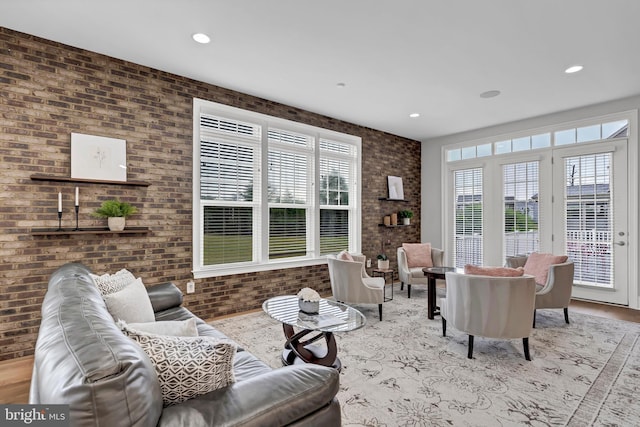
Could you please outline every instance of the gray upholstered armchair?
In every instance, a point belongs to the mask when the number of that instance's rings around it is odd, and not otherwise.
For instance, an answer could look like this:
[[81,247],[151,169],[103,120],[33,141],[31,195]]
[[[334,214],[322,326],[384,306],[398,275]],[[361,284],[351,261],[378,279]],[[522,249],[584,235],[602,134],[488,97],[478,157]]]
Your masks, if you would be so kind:
[[336,301],[348,304],[378,304],[380,321],[382,318],[382,305],[384,301],[384,292],[385,280],[381,277],[370,277],[366,272],[364,264],[366,257],[363,255],[350,255],[354,261],[339,259],[333,255],[327,255],[328,266],[332,291],[334,297]]
[[[570,302],[574,276],[574,263],[568,260],[562,263],[554,264],[549,265],[546,281],[545,283],[536,283],[536,288],[535,309],[556,309],[562,308],[564,312],[565,323],[569,324],[568,307]],[[514,268],[520,267],[524,267],[526,274],[532,274],[527,270],[527,265],[528,256],[515,256],[506,258],[506,266]],[[535,327],[535,310],[534,311],[533,327]]]
[[[404,287],[404,284],[407,283],[408,298],[411,298],[411,285],[427,285],[427,279],[422,269],[427,266],[415,266],[409,267],[405,250],[402,246],[397,249],[397,258],[399,278],[401,283],[401,291]],[[444,251],[441,249],[431,248],[431,257],[433,266],[440,267],[438,266],[443,266]]]
[[447,297],[440,299],[443,335],[446,336],[447,323],[456,329],[469,335],[468,357],[472,359],[474,336],[480,336],[499,339],[511,339],[522,338],[525,358],[530,361],[528,338],[531,332],[534,313],[535,295],[535,281],[533,277],[528,275],[516,277],[498,277],[464,274],[450,272],[446,274]]

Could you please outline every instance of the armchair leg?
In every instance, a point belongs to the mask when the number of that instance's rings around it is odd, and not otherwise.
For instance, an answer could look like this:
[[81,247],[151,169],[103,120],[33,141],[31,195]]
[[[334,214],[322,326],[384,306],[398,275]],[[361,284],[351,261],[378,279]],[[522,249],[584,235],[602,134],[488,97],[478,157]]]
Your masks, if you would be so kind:
[[400,290],[403,290],[404,286],[404,282],[401,281]]
[[442,318],[442,327],[443,337],[446,337],[446,320],[443,316]]
[[529,346],[528,337],[524,337],[526,338],[523,338],[523,345],[525,357],[527,361],[528,361],[532,360],[530,358]]
[[474,337],[473,335],[469,335],[468,352],[468,358],[471,359],[472,359],[473,347]]
[[411,284],[408,283],[407,285],[408,293],[408,298],[412,297],[411,296]]
[[536,324],[536,309],[534,309],[533,319],[533,323],[532,327],[535,328]]
[[382,304],[379,304],[379,316],[381,322],[382,320]]
[[564,310],[564,315],[565,321],[568,325],[570,322],[569,323],[568,311],[568,307],[565,307]]

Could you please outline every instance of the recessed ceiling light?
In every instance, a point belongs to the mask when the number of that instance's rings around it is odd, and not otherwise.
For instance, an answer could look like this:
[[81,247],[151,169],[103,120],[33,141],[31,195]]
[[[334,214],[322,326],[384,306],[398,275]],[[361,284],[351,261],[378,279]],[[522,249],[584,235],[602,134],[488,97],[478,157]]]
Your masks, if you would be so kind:
[[491,90],[481,93],[480,96],[482,98],[492,98],[497,96],[500,95],[501,92],[498,90]]
[[194,40],[199,43],[204,44],[206,44],[210,42],[210,37],[203,33],[196,33],[192,35],[193,40]]
[[569,74],[578,72],[582,70],[584,66],[580,65],[573,65],[565,70],[565,73]]
[[412,113],[410,114],[409,115],[410,118],[415,118],[420,117],[420,113]]

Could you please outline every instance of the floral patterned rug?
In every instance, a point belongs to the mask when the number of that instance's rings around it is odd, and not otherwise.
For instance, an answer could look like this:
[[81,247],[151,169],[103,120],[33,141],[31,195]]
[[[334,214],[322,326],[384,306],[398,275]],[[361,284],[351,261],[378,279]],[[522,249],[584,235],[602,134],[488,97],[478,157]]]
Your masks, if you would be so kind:
[[[335,334],[342,367],[338,397],[342,410],[343,426],[635,426],[640,424],[640,324],[612,320],[569,312],[571,324],[565,324],[562,310],[538,310],[535,328],[530,337],[531,362],[525,361],[521,340],[505,341],[476,337],[474,344],[474,359],[467,359],[467,336],[449,326],[446,337],[442,337],[440,317],[428,321],[426,310],[426,287],[413,287],[411,299],[395,284],[395,299],[383,304],[383,321],[378,321],[377,306],[355,306],[367,317],[367,325],[359,330]],[[281,355],[284,338],[281,324],[260,312],[210,322],[216,327],[274,368],[281,366]]]

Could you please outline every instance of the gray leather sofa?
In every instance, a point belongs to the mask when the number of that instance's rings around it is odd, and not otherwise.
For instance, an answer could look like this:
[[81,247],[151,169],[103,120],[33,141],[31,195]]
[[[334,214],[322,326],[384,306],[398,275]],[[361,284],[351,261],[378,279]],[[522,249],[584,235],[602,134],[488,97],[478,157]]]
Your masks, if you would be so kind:
[[[42,320],[35,351],[35,358],[29,399],[31,404],[69,404],[71,426],[285,426],[339,426],[341,422],[340,406],[335,397],[339,386],[338,372],[331,368],[314,365],[293,366],[273,369],[240,347],[234,359],[235,384],[168,407],[163,407],[159,383],[151,362],[139,346],[118,329],[86,267],[75,262],[60,267],[51,277],[42,308]],[[168,283],[147,288],[157,321],[188,319],[194,315],[182,306],[182,294],[175,285]],[[222,333],[198,319],[198,331],[200,335],[224,337]]]

